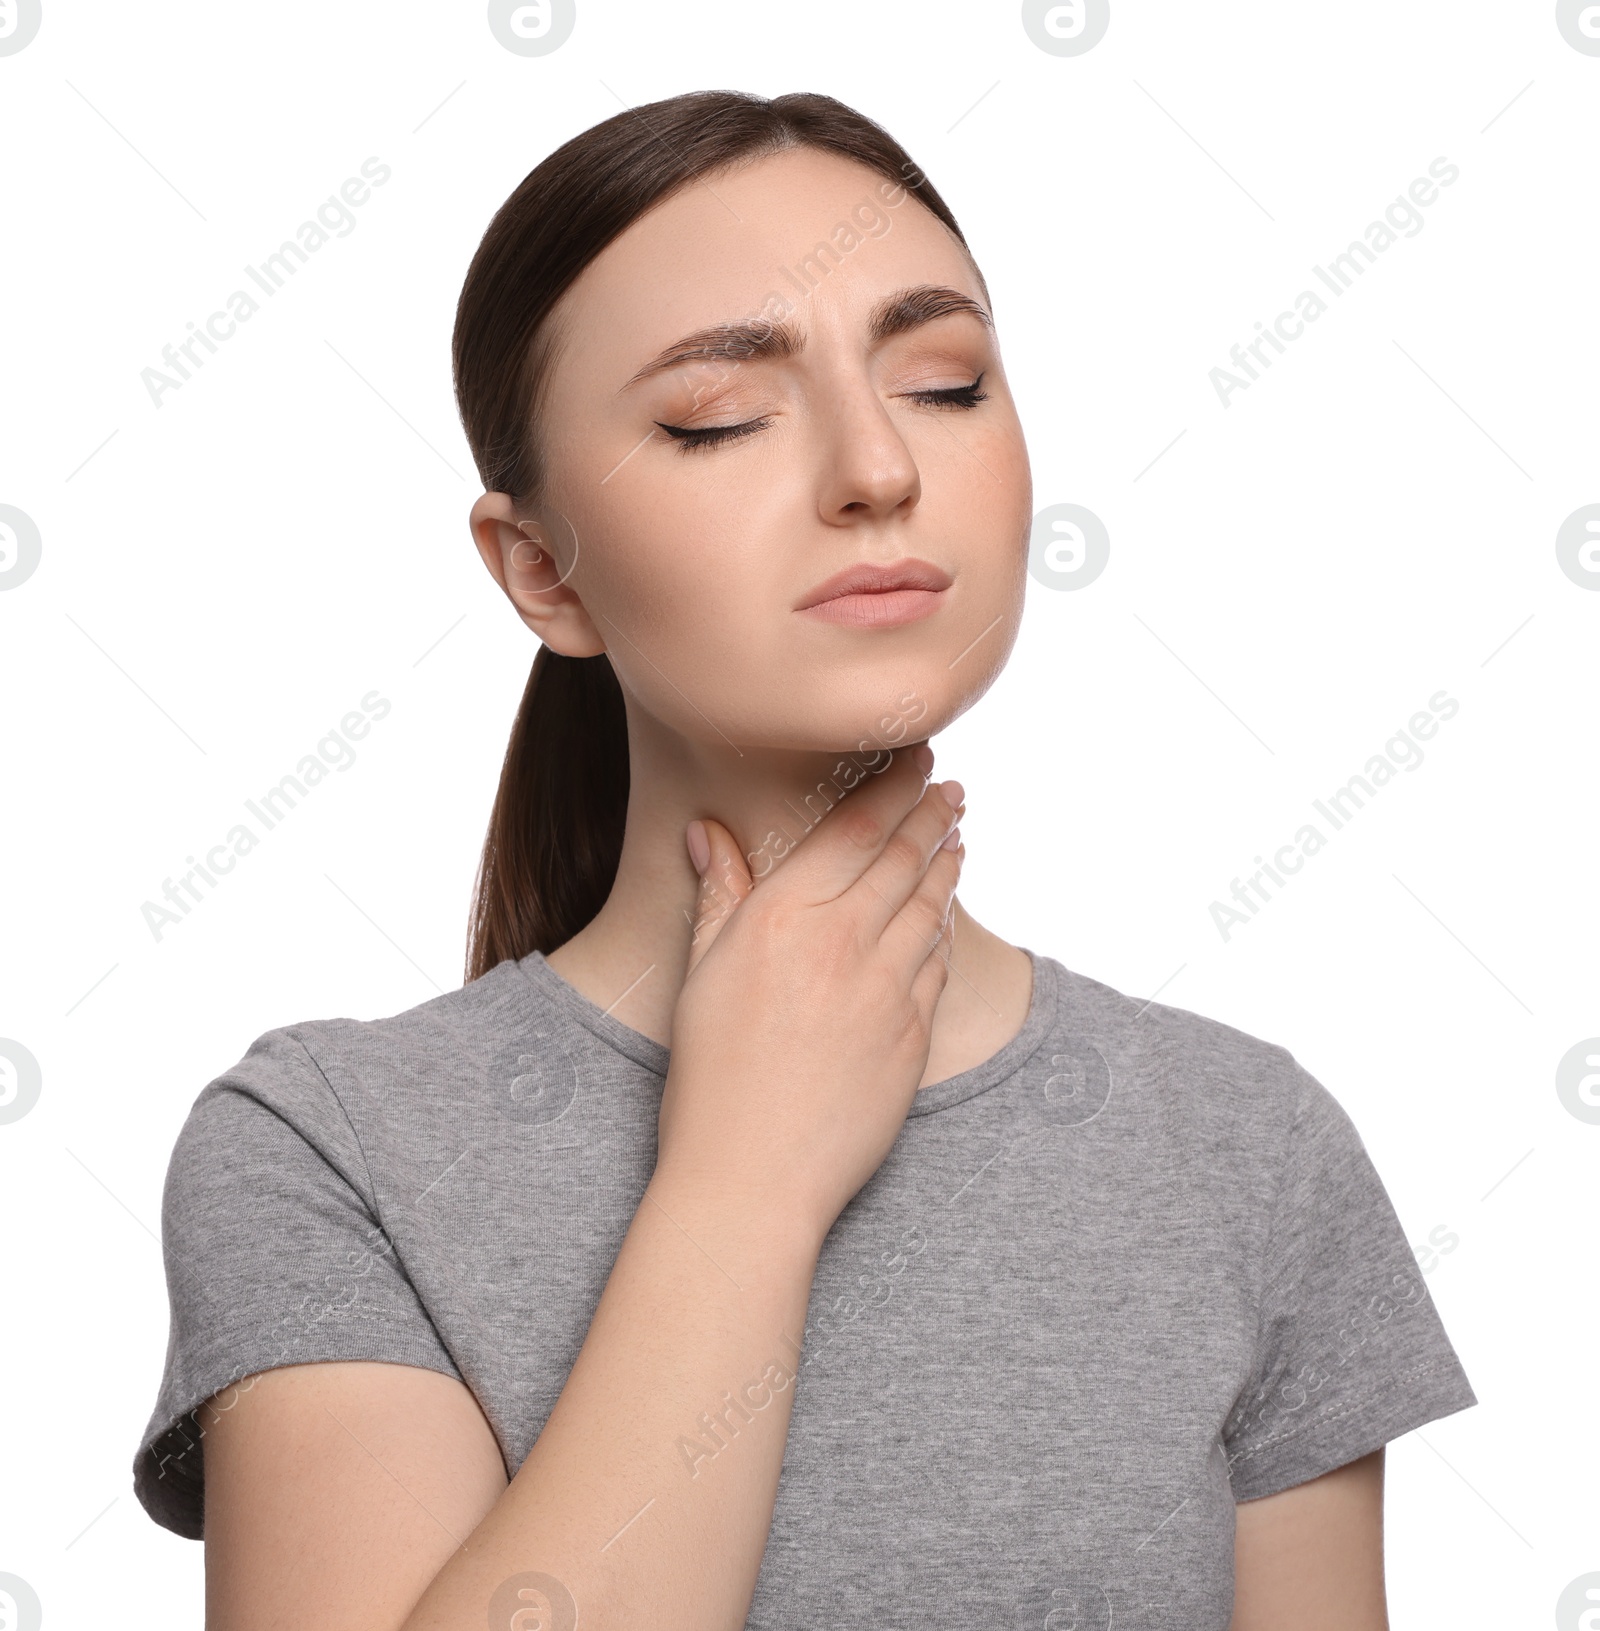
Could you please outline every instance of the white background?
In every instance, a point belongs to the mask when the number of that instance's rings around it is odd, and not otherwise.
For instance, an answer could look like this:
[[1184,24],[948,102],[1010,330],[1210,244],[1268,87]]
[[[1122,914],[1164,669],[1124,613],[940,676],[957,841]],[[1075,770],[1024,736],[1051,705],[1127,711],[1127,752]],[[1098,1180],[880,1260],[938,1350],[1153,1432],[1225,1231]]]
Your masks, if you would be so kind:
[[[153,1525],[131,1496],[130,1465],[157,1386],[168,1327],[158,1217],[167,1153],[193,1097],[266,1029],[308,1018],[390,1015],[461,983],[468,896],[505,741],[535,647],[471,548],[465,513],[479,489],[450,394],[449,337],[463,272],[494,209],[543,155],[623,107],[697,88],[828,91],[886,124],[950,202],[985,270],[1034,462],[1035,505],[1084,504],[1110,529],[1109,567],[1076,592],[1032,582],[1019,646],[998,685],[935,745],[971,795],[963,901],[989,927],[1095,978],[1286,1044],[1352,1114],[1415,1247],[1438,1231],[1427,1282],[1482,1402],[1390,1445],[1387,1562],[1395,1626],[1549,1625],[1563,1587],[1600,1566],[1591,1241],[1600,1129],[1563,1107],[1556,1062],[1599,1028],[1595,674],[1600,601],[1557,567],[1559,523],[1597,500],[1596,186],[1600,61],[1563,40],[1551,4],[1116,3],[1105,39],[1075,58],[1036,48],[1011,5],[581,3],[571,40],[547,57],[514,56],[491,37],[481,5],[46,4],[38,38],[0,63],[3,210],[0,495],[41,529],[39,569],[0,599],[6,785],[0,1031],[38,1056],[43,1096],[0,1134],[0,1238],[4,1239],[0,1568],[32,1583],[50,1624],[197,1625],[202,1549]],[[159,942],[140,912],[374,688],[394,707],[337,772]],[[394,172],[335,238],[158,409],[140,377],[373,155]],[[1225,942],[1209,910],[1442,688],[1460,712],[1272,901]],[[1312,278],[1440,156],[1461,175],[1340,299]],[[1224,408],[1207,373],[1310,287],[1331,309]]]

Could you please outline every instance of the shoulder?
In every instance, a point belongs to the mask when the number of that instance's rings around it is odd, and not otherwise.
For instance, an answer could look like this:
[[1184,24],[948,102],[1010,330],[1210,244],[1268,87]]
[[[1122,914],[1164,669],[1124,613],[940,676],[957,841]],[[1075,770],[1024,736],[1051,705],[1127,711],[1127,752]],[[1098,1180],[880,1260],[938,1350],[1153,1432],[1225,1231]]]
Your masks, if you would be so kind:
[[1123,991],[1047,958],[1056,980],[1056,1018],[1047,1047],[1063,1042],[1093,1049],[1106,1066],[1108,1096],[1134,1102],[1163,1120],[1189,1123],[1196,1133],[1254,1146],[1260,1155],[1281,1156],[1292,1131],[1312,1108],[1338,1107],[1331,1094],[1304,1068],[1289,1047],[1202,1013]]
[[275,1099],[300,1094],[339,1096],[343,1082],[379,1071],[391,1080],[438,1066],[460,1069],[464,1058],[482,1052],[495,1053],[504,1038],[535,1029],[548,1001],[510,958],[470,983],[392,1014],[364,1020],[345,1016],[308,1019],[275,1027],[257,1036],[239,1062],[217,1081],[248,1088]]
[[344,1016],[301,1021],[273,1029],[251,1045],[278,1057],[295,1050],[303,1051],[337,1092],[333,1075],[339,1071],[423,1065],[460,1057],[462,1050],[494,1049],[500,1039],[531,1026],[549,1001],[521,972],[516,961],[507,959],[472,982],[391,1014],[364,1020]]
[[208,1082],[193,1101],[177,1141],[169,1185],[187,1167],[220,1163],[233,1167],[249,1149],[275,1145],[286,1131],[297,1135],[362,1189],[364,1173],[363,1130],[374,1109],[402,1121],[409,1106],[437,1115],[448,1113],[450,1085],[479,1078],[504,1050],[506,1040],[536,1029],[545,1002],[511,959],[471,983],[392,1014],[364,1020],[346,1016],[302,1020],[273,1027],[258,1035],[237,1060]]

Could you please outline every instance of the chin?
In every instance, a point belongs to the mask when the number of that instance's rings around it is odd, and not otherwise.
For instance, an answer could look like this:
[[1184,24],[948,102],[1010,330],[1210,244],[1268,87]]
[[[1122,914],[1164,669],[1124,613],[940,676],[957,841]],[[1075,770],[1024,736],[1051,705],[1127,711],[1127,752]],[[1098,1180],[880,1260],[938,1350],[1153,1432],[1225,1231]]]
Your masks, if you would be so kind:
[[954,687],[945,660],[922,663],[896,662],[881,673],[830,676],[825,688],[818,686],[815,668],[800,681],[775,683],[773,694],[783,697],[786,717],[750,731],[755,745],[791,751],[835,754],[855,760],[868,771],[885,768],[889,753],[929,739],[976,702],[987,687],[987,679],[975,690]]

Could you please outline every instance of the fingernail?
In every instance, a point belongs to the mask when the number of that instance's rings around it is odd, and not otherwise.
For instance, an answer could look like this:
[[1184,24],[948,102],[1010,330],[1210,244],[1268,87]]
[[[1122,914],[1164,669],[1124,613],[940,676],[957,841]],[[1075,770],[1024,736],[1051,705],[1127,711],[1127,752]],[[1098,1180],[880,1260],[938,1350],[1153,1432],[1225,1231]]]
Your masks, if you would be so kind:
[[964,788],[958,780],[951,779],[942,783],[940,789],[946,800],[952,809],[959,809],[964,799]]
[[913,760],[925,776],[930,771],[934,762],[934,755],[930,746],[926,742],[917,744],[913,750]]
[[710,849],[704,825],[698,818],[688,823],[685,830],[686,844],[691,861],[697,873],[703,877],[710,863]]
[[960,842],[960,830],[958,825],[947,836],[939,847],[944,850],[956,850]]

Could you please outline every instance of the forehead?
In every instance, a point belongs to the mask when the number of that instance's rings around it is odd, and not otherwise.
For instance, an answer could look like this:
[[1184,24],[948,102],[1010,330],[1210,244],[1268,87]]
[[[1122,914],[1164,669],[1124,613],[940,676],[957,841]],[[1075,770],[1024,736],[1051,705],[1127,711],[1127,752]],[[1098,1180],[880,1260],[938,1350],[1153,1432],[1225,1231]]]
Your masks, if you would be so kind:
[[581,352],[586,376],[620,386],[644,361],[683,335],[710,324],[786,314],[774,299],[789,302],[788,318],[804,333],[864,324],[872,307],[886,292],[921,282],[948,285],[988,305],[971,263],[958,241],[914,196],[875,171],[837,156],[801,147],[773,154],[689,184],[634,223],[590,264],[563,296],[553,313],[567,359]]

